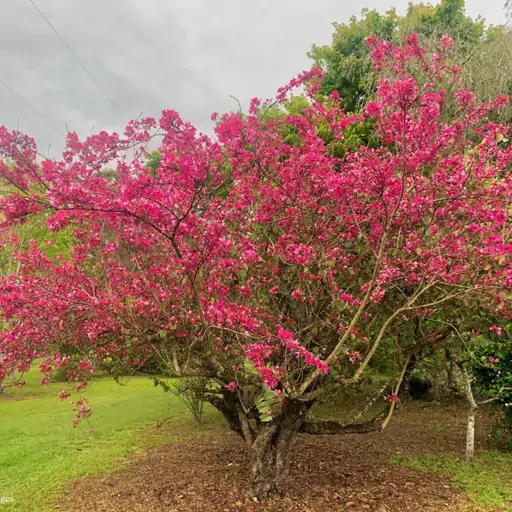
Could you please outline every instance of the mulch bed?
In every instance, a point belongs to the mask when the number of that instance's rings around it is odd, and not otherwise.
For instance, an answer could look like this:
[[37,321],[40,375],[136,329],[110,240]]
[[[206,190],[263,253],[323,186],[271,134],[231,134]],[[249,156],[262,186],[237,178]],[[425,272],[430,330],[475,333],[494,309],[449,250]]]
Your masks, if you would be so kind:
[[[457,492],[449,480],[441,476],[418,472],[391,465],[389,461],[392,455],[420,455],[430,453],[462,455],[464,450],[465,412],[463,408],[435,406],[426,408],[407,408],[396,416],[386,431],[367,435],[323,436],[300,436],[294,448],[288,494],[283,500],[256,503],[248,497],[248,456],[243,442],[233,433],[225,431],[206,436],[189,436],[181,443],[153,448],[143,455],[130,459],[129,465],[116,473],[79,480],[71,485],[58,508],[75,512],[340,512],[400,512],[404,511],[427,512],[472,510],[465,497]],[[490,419],[481,413],[477,422],[476,444],[480,449],[484,447]]]

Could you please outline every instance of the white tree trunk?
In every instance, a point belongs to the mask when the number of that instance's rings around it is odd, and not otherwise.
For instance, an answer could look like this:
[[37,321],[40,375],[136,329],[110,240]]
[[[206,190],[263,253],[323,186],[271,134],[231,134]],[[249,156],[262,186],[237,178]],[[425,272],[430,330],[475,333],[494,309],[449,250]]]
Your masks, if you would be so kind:
[[467,430],[466,439],[466,461],[471,461],[474,456],[474,439],[475,423],[475,419],[477,408],[470,407],[468,414]]
[[463,375],[465,391],[469,406],[467,427],[466,440],[466,461],[471,461],[474,456],[474,443],[475,421],[478,406],[474,398],[472,391],[471,379],[465,367],[461,363],[460,367]]

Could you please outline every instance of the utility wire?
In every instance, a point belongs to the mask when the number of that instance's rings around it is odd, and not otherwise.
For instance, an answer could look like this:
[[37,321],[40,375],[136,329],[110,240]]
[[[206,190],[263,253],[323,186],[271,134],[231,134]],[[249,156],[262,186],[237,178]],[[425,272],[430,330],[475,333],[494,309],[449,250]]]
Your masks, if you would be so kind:
[[57,128],[44,116],[39,112],[26,100],[14,89],[8,85],[5,81],[0,78],[0,84],[2,85],[13,94],[21,101],[34,113],[45,122],[45,123],[62,136],[65,137],[62,131]]
[[69,52],[82,68],[87,75],[92,81],[114,109],[119,110],[113,101],[103,89],[97,81],[92,75],[85,65],[59,33],[50,21],[40,9],[39,9],[34,0],[28,0],[32,5],[59,39],[62,42]]

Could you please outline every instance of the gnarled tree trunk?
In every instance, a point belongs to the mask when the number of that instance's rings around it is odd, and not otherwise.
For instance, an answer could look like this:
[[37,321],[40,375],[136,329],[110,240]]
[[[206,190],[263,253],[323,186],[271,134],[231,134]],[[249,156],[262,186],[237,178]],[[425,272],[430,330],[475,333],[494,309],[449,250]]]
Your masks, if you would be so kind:
[[308,409],[312,406],[313,402],[305,402],[298,400],[285,399],[281,407],[280,413],[271,422],[261,423],[257,411],[245,411],[234,393],[223,392],[223,397],[209,397],[205,398],[224,415],[231,429],[238,433],[245,441],[249,449],[251,460],[251,495],[259,500],[282,497],[285,490],[290,467],[290,458],[293,445],[299,432],[316,435],[339,434],[363,434],[380,430],[383,426],[382,421],[386,416],[390,416],[390,405],[372,419],[364,422],[345,424],[339,421],[306,418]]
[[250,446],[251,460],[251,486],[252,494],[260,500],[272,497],[282,497],[290,466],[290,459],[291,449],[305,417],[307,409],[306,404],[296,401],[287,400],[284,404],[280,416],[267,425],[263,425]]

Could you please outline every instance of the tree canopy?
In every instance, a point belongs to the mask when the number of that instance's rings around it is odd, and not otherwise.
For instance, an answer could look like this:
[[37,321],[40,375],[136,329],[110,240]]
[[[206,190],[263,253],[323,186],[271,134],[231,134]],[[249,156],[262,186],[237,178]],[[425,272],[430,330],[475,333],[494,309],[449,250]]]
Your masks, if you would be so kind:
[[[34,140],[18,132],[0,128],[0,156],[0,176],[14,190],[0,200],[4,228],[45,213],[50,230],[72,229],[73,247],[68,259],[53,259],[35,244],[15,254],[19,272],[1,278],[0,312],[6,327],[0,334],[0,380],[14,369],[27,370],[34,358],[43,357],[41,369],[47,374],[70,363],[69,348],[82,355],[67,377],[81,390],[98,363],[107,357],[134,372],[150,359],[157,359],[169,376],[204,376],[205,388],[196,390],[223,413],[230,426],[246,440],[252,456],[253,493],[260,498],[281,493],[287,472],[289,448],[298,430],[314,433],[362,432],[389,421],[409,359],[426,346],[442,348],[450,342],[455,315],[459,328],[471,328],[471,311],[486,311],[493,316],[509,318],[512,280],[512,234],[509,221],[512,187],[508,174],[512,151],[504,142],[509,128],[490,121],[490,115],[509,104],[505,95],[483,103],[463,85],[460,68],[450,58],[453,41],[445,34],[434,53],[421,46],[417,35],[409,35],[401,47],[371,36],[367,43],[378,76],[376,96],[358,116],[346,112],[336,90],[323,102],[317,96],[322,76],[318,68],[302,74],[278,91],[275,102],[285,106],[293,89],[307,85],[308,103],[273,119],[264,118],[265,104],[254,98],[246,116],[236,113],[216,116],[215,139],[202,134],[173,111],[164,111],[159,121],[149,118],[131,122],[123,134],[102,132],[82,140],[71,132],[61,159],[39,160]],[[338,389],[351,390],[360,382],[384,347],[388,379],[382,413],[369,423],[353,425],[310,418],[311,405]],[[340,154],[333,150],[350,127],[365,126],[370,122],[380,141],[376,147],[363,145]],[[146,147],[155,132],[161,136],[158,154],[147,155]],[[75,403],[79,419],[91,413],[85,398]]]

